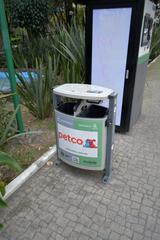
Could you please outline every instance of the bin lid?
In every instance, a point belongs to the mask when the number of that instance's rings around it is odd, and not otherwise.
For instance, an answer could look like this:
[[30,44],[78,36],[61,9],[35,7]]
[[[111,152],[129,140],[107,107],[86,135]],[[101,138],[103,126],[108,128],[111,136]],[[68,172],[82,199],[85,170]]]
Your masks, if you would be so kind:
[[111,89],[105,88],[100,86],[87,84],[64,84],[60,86],[54,88],[53,92],[58,95],[66,97],[79,99],[96,100],[104,100],[108,98],[108,96],[115,92]]

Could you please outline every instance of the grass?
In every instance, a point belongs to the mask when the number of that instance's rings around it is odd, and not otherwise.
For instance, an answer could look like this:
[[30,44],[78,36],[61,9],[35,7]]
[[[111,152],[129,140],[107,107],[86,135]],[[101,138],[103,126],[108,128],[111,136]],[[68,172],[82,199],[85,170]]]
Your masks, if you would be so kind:
[[[24,171],[28,166],[29,166],[36,160],[52,146],[55,144],[54,123],[53,118],[52,116],[44,120],[39,120],[32,116],[31,114],[26,107],[22,106],[22,114],[24,122],[24,125],[26,130],[36,131],[40,131],[40,133],[14,139],[5,144],[1,147],[0,146],[0,150],[7,152],[10,156],[17,160],[17,161],[21,166]],[[12,171],[5,166],[0,166],[0,179],[4,181],[7,184],[16,177],[19,173],[15,172],[17,171]]]

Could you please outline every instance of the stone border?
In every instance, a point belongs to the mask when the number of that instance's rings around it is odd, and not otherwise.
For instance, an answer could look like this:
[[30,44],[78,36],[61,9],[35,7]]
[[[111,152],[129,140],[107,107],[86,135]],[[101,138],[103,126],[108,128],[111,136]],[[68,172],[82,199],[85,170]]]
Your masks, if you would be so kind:
[[37,160],[33,163],[25,170],[18,176],[13,180],[6,186],[6,192],[4,198],[5,200],[11,196],[17,189],[21,187],[23,183],[24,183],[34,174],[47,163],[48,159],[49,160],[55,155],[56,151],[56,145],[54,145],[50,150],[45,153]]
[[160,56],[159,54],[153,61],[148,64],[148,67],[150,67]]

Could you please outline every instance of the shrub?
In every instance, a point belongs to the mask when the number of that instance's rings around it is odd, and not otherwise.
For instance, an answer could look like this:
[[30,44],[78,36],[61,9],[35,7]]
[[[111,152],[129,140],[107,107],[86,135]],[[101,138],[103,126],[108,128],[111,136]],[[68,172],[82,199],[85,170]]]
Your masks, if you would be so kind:
[[35,77],[33,77],[33,76],[29,70],[27,61],[24,60],[26,68],[28,73],[29,79],[29,81],[26,81],[25,77],[23,77],[23,73],[21,73],[21,75],[17,73],[17,75],[20,81],[20,84],[18,84],[18,91],[20,95],[22,100],[22,104],[24,104],[36,118],[41,119],[43,119],[49,116],[52,110],[52,89],[56,81],[57,72],[59,63],[59,58],[55,59],[56,58],[52,59],[49,55],[47,64],[42,61],[44,60],[40,59],[35,59]]
[[55,35],[54,40],[54,47],[60,55],[61,67],[61,71],[63,79],[64,82],[81,83],[84,81],[85,77],[85,31],[83,25],[78,25],[74,22],[71,26],[68,26],[68,30],[66,27],[62,26],[59,28],[59,32]]
[[7,139],[12,136],[17,132],[16,125],[16,121],[15,121],[17,110],[18,112],[19,106],[16,111],[14,111],[8,110],[6,106],[7,100],[6,100],[11,94],[6,95],[0,94],[0,106],[1,104],[0,113],[0,145],[2,145],[6,140]]
[[153,31],[152,44],[151,42],[150,59],[152,60],[157,57],[160,53],[160,24],[159,26],[155,26],[154,30]]

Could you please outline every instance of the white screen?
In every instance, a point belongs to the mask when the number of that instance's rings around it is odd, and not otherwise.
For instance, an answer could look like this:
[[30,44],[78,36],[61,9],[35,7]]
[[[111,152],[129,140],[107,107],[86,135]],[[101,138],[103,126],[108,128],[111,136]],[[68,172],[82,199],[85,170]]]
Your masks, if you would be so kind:
[[115,8],[113,9],[97,9],[93,10],[93,21],[92,52],[92,70],[91,83],[94,84],[114,89],[118,95],[116,124],[116,125],[120,125],[121,120],[121,116],[123,97],[124,86],[126,65],[128,48],[129,36],[132,8]]

